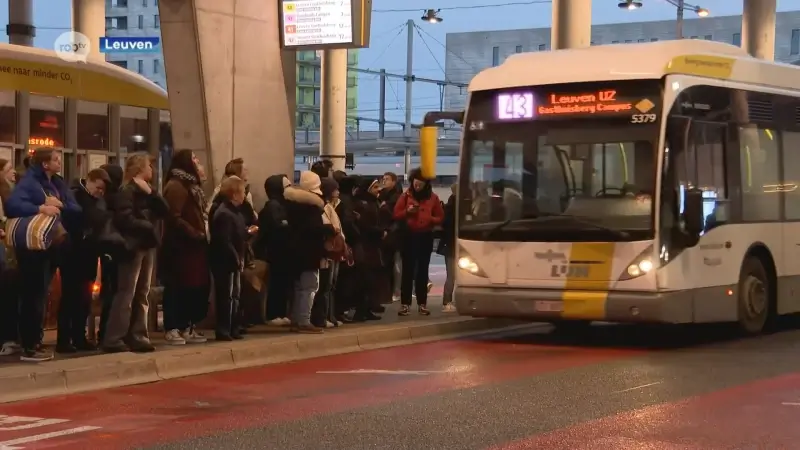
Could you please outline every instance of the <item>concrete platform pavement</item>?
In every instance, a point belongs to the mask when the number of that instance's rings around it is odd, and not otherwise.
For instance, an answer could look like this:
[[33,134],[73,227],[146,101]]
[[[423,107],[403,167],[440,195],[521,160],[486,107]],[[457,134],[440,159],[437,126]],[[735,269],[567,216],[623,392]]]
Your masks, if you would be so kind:
[[[91,353],[68,357],[56,356],[55,360],[39,364],[23,363],[16,357],[0,357],[0,403],[147,383],[209,373],[359,351],[427,342],[521,326],[518,322],[499,320],[467,318],[441,312],[441,297],[431,297],[428,302],[433,314],[428,317],[413,316],[397,317],[398,303],[389,305],[382,321],[357,324],[349,324],[337,329],[328,329],[323,335],[305,335],[290,333],[286,327],[254,326],[243,341],[219,343],[211,340],[205,344],[178,346],[169,346],[164,343],[162,333],[150,336],[157,350],[149,354],[122,353],[118,354]],[[207,333],[207,337],[213,338],[213,333]]]

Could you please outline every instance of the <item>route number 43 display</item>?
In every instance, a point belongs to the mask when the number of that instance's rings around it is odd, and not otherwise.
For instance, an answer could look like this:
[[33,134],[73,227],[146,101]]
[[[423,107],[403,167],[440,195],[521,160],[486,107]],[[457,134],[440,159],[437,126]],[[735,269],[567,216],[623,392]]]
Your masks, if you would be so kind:
[[638,124],[653,123],[657,121],[657,114],[635,114],[631,116],[631,123]]

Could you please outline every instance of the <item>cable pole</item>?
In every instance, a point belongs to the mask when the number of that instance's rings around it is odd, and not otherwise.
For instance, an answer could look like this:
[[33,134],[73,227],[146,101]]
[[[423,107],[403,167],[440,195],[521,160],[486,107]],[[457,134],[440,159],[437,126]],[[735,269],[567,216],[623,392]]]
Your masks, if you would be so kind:
[[[406,75],[405,76],[406,83],[405,102],[405,114],[404,137],[410,142],[411,134],[412,106],[413,67],[413,41],[414,21],[410,18],[407,23]],[[408,180],[411,162],[411,150],[409,146],[406,146],[404,154],[404,177],[407,182]]]

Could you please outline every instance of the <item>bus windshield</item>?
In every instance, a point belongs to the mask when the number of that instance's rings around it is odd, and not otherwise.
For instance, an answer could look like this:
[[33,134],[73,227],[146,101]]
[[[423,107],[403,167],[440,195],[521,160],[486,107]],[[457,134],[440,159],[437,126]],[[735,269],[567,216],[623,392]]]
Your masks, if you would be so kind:
[[[653,209],[655,194],[660,113],[656,103],[660,95],[635,92],[624,97],[614,95],[615,103],[601,103],[595,92],[601,92],[605,87],[565,86],[554,90],[573,94],[559,94],[557,106],[542,103],[549,96],[540,94],[527,99],[540,106],[534,111],[539,116],[528,120],[501,120],[496,99],[504,94],[496,92],[475,93],[467,115],[459,181],[459,238],[474,240],[521,241],[628,241],[650,239],[654,236]],[[647,115],[631,105],[641,102],[648,102]],[[564,109],[563,117],[547,117],[548,111]],[[657,92],[658,86],[655,81],[646,85]],[[602,113],[602,105],[618,111]]]

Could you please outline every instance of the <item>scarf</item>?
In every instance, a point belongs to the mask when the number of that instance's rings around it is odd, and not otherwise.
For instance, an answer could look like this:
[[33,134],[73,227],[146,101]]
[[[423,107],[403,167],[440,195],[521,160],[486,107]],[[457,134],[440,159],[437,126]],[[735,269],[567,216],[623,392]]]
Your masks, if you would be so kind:
[[203,219],[206,223],[208,220],[208,215],[205,195],[198,179],[194,176],[181,169],[172,169],[171,174],[182,181],[190,184],[190,192],[195,203],[200,208]]

